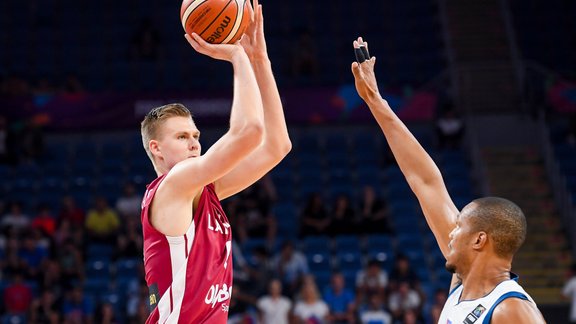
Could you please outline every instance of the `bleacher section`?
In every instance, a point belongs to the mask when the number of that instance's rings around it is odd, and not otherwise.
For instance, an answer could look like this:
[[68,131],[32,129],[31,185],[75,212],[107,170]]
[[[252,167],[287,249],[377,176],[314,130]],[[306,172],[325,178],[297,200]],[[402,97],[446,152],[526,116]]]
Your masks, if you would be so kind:
[[[89,90],[185,90],[191,87],[218,87],[231,81],[230,67],[225,63],[218,63],[195,53],[183,38],[183,30],[179,20],[180,2],[150,1],[109,1],[83,2],[63,0],[30,3],[25,1],[3,1],[0,5],[0,28],[5,31],[0,38],[0,45],[4,50],[0,52],[0,76],[15,74],[34,82],[44,77],[54,84],[60,84],[67,74],[76,74]],[[406,84],[421,85],[439,74],[446,67],[436,2],[431,0],[384,2],[362,2],[350,7],[349,2],[339,0],[330,2],[312,1],[296,5],[290,2],[274,1],[265,4],[267,41],[271,59],[274,65],[280,85],[306,84],[339,85],[345,80],[350,81],[349,63],[352,59],[350,48],[351,41],[360,35],[370,40],[375,52],[385,58],[378,67],[387,73],[380,73],[383,84],[402,86]],[[142,24],[149,25],[158,31],[160,52],[157,60],[136,60],[130,56],[134,38]],[[298,55],[301,36],[309,32],[316,47],[315,57],[319,71],[310,75],[292,75],[293,58]]]
[[[354,286],[356,273],[371,259],[378,259],[387,271],[391,271],[395,256],[400,253],[409,258],[430,300],[435,288],[448,288],[450,276],[444,269],[444,260],[417,204],[398,167],[390,161],[388,149],[378,129],[358,128],[344,131],[336,129],[297,129],[292,131],[294,150],[271,174],[279,193],[279,200],[273,209],[278,222],[278,243],[272,252],[276,253],[281,242],[288,239],[298,242],[297,247],[304,252],[320,287],[327,285],[332,271],[341,270],[350,288]],[[72,194],[83,209],[90,208],[93,195],[104,195],[112,204],[118,196],[125,180],[135,182],[142,193],[145,183],[154,178],[154,173],[141,146],[138,134],[120,134],[106,137],[77,138],[68,136],[48,141],[46,161],[33,166],[23,165],[13,170],[6,167],[0,168],[2,180],[1,195],[11,200],[23,200],[29,208],[40,202],[48,203],[57,212],[62,195]],[[346,193],[356,202],[363,185],[372,185],[388,203],[393,230],[392,234],[316,236],[299,239],[298,232],[300,211],[310,193],[318,192],[329,202],[338,194]],[[89,245],[86,253],[85,268],[87,277],[83,284],[84,292],[95,301],[107,300],[122,313],[131,281],[136,280],[141,259],[113,259],[113,248],[105,245]],[[415,129],[423,144],[428,146],[443,172],[452,196],[459,207],[474,198],[474,186],[470,179],[470,170],[465,153],[460,151],[436,151],[431,148],[430,135]],[[241,246],[243,251],[248,257],[254,248],[265,243],[263,239],[250,239]],[[208,131],[207,139],[216,136]]]

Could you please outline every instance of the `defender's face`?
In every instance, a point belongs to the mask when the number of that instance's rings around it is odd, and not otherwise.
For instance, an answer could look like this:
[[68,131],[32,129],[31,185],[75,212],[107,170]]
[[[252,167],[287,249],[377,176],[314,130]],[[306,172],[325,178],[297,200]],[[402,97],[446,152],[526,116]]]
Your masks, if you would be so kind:
[[472,233],[470,223],[468,218],[463,211],[458,216],[456,223],[456,226],[449,235],[450,240],[449,245],[449,253],[446,257],[446,269],[452,273],[461,273],[466,268],[470,237]]
[[178,163],[186,159],[200,156],[201,152],[201,146],[199,141],[200,133],[196,126],[191,118],[177,116],[168,119],[160,126],[158,137],[156,154],[162,164],[169,170]]

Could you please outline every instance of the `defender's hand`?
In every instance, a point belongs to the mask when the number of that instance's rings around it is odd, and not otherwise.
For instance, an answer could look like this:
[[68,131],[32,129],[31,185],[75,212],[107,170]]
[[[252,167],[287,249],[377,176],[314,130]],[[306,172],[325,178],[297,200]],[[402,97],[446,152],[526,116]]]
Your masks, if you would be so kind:
[[191,36],[185,33],[185,37],[192,47],[199,53],[206,55],[215,59],[227,61],[231,62],[235,56],[239,55],[244,54],[244,50],[238,43],[234,44],[211,44],[207,42],[194,32]]
[[[355,85],[358,93],[363,100],[367,102],[380,99],[381,97],[379,93],[377,82],[374,72],[374,68],[376,61],[376,57],[369,58],[365,58],[366,60],[361,63],[355,62],[352,63],[352,70],[355,80]],[[365,46],[366,50],[365,53],[367,53],[368,43],[363,40],[361,36],[353,42],[354,50],[360,49],[361,46]]]

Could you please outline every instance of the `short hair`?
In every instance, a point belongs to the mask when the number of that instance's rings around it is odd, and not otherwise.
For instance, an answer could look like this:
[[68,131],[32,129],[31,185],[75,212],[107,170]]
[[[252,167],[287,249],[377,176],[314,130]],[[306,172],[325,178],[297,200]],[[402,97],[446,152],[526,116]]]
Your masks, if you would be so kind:
[[153,164],[154,162],[153,156],[149,148],[149,144],[150,140],[157,139],[159,126],[160,125],[169,118],[174,117],[187,117],[192,118],[191,112],[183,105],[179,103],[172,103],[152,109],[145,117],[141,124],[141,133],[143,145],[146,152]]
[[474,200],[470,205],[475,204],[467,213],[468,214],[473,230],[486,232],[494,243],[494,250],[497,255],[501,257],[511,257],[516,253],[523,243],[526,237],[527,227],[525,215],[517,205],[506,199],[495,197],[487,197]]

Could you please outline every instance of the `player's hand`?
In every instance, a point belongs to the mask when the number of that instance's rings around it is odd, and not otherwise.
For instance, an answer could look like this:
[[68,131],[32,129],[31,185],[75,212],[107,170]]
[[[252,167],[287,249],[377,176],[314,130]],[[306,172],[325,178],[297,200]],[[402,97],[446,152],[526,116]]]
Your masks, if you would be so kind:
[[251,61],[267,58],[267,50],[264,33],[262,4],[261,6],[258,0],[253,1],[254,10],[251,5],[249,8],[252,19],[244,34],[240,40],[240,44],[244,49]]
[[234,44],[211,44],[207,42],[198,35],[196,33],[192,33],[192,35],[185,34],[185,37],[192,47],[199,53],[206,55],[215,59],[227,61],[231,62],[235,56],[244,54],[244,50],[238,43]]
[[[352,62],[352,70],[355,80],[355,85],[358,93],[363,100],[367,102],[374,100],[380,99],[380,96],[376,79],[374,72],[374,68],[376,61],[376,57],[372,57],[370,58],[364,57],[365,60],[360,63],[356,62]],[[364,46],[366,50],[364,53],[368,53],[368,43],[363,40],[361,36],[353,42],[354,49],[357,50]]]

